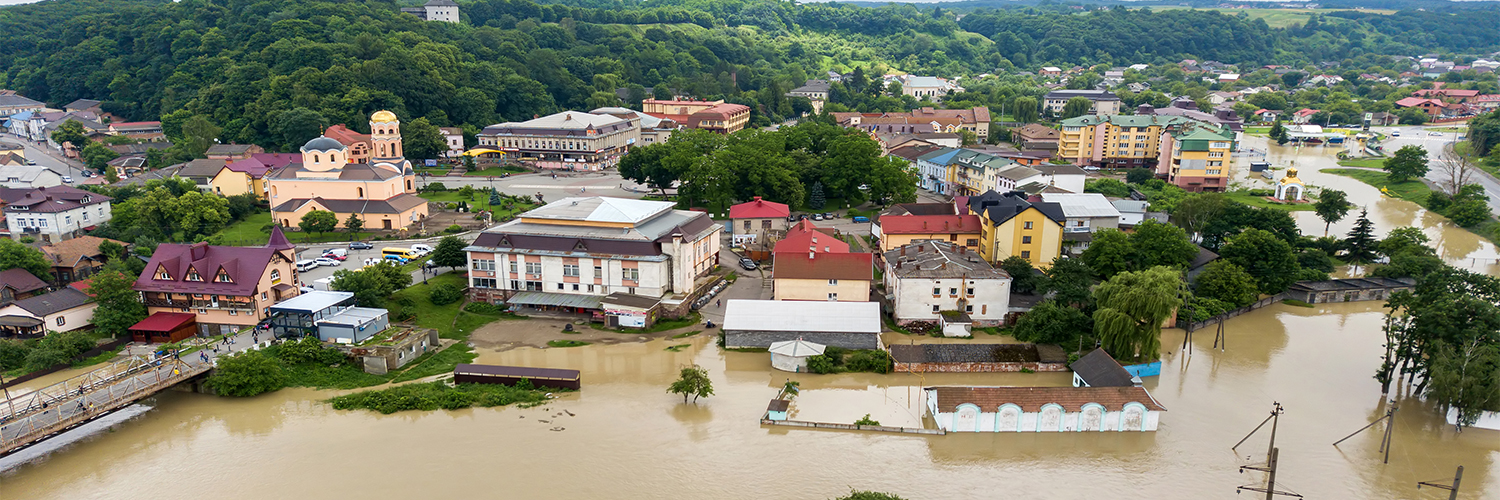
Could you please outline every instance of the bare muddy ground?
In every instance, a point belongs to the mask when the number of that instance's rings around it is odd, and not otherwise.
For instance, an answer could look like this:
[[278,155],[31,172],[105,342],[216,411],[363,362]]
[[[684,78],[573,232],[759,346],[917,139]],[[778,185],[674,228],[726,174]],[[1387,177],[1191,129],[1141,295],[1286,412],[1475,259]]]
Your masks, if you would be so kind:
[[566,333],[562,330],[570,322],[562,320],[534,318],[522,321],[499,321],[482,326],[471,334],[470,340],[476,347],[498,351],[504,351],[521,347],[549,348],[548,342],[554,340],[565,341],[569,340],[608,345],[629,342],[644,342],[656,339],[669,338],[682,333],[701,331],[717,334],[717,324],[711,332],[701,323],[681,328],[651,333],[623,333],[596,329],[588,325],[573,324],[574,332]]

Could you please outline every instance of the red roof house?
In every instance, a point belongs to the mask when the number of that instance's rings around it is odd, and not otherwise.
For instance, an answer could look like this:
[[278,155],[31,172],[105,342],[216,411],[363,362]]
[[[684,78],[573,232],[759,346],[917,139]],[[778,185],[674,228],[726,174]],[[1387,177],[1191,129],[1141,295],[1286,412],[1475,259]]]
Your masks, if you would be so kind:
[[752,201],[730,206],[730,219],[737,219],[787,218],[790,214],[789,205],[763,200],[760,196],[756,196]]
[[191,313],[157,312],[127,329],[132,333],[132,340],[136,342],[157,343],[163,343],[176,342],[193,336],[196,331],[196,316]]
[[787,231],[786,237],[777,242],[773,249],[773,254],[804,252],[814,249],[826,253],[848,253],[850,249],[849,244],[837,238],[833,233],[833,229],[826,229],[815,227],[809,219],[803,219]]

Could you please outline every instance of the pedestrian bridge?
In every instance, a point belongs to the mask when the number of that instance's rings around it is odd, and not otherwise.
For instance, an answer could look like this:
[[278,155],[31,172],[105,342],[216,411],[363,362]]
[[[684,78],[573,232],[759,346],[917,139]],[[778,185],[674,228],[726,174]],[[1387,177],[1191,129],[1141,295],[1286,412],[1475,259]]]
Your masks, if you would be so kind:
[[0,404],[0,458],[157,393],[172,386],[205,373],[213,367],[210,363],[188,363],[169,355],[135,356],[25,394],[10,394]]

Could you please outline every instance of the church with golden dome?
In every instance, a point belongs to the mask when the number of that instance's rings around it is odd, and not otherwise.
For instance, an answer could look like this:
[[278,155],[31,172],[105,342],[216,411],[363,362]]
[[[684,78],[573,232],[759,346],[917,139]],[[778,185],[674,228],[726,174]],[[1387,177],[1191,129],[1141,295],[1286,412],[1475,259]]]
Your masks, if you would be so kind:
[[301,163],[294,163],[267,175],[267,189],[274,222],[287,227],[297,227],[305,214],[314,210],[332,211],[337,215],[341,230],[351,215],[359,218],[367,230],[391,230],[408,228],[429,216],[426,200],[416,196],[415,174],[410,162],[403,157],[399,118],[390,111],[382,110],[371,114],[367,149],[351,153],[351,147],[336,139],[325,135],[311,139],[300,148]]
[[1275,198],[1279,200],[1288,201],[1304,201],[1306,187],[1303,181],[1297,176],[1298,171],[1294,166],[1287,169],[1285,176],[1278,181],[1276,187]]

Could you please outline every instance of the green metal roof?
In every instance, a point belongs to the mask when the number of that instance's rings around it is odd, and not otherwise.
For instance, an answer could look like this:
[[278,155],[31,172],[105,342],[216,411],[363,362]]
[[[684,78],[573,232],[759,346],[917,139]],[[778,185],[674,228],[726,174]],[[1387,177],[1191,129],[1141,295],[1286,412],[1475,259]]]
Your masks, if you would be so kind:
[[1194,122],[1189,118],[1178,116],[1156,115],[1117,115],[1087,115],[1064,120],[1060,123],[1064,126],[1089,126],[1107,123],[1123,127],[1141,127],[1174,125]]

